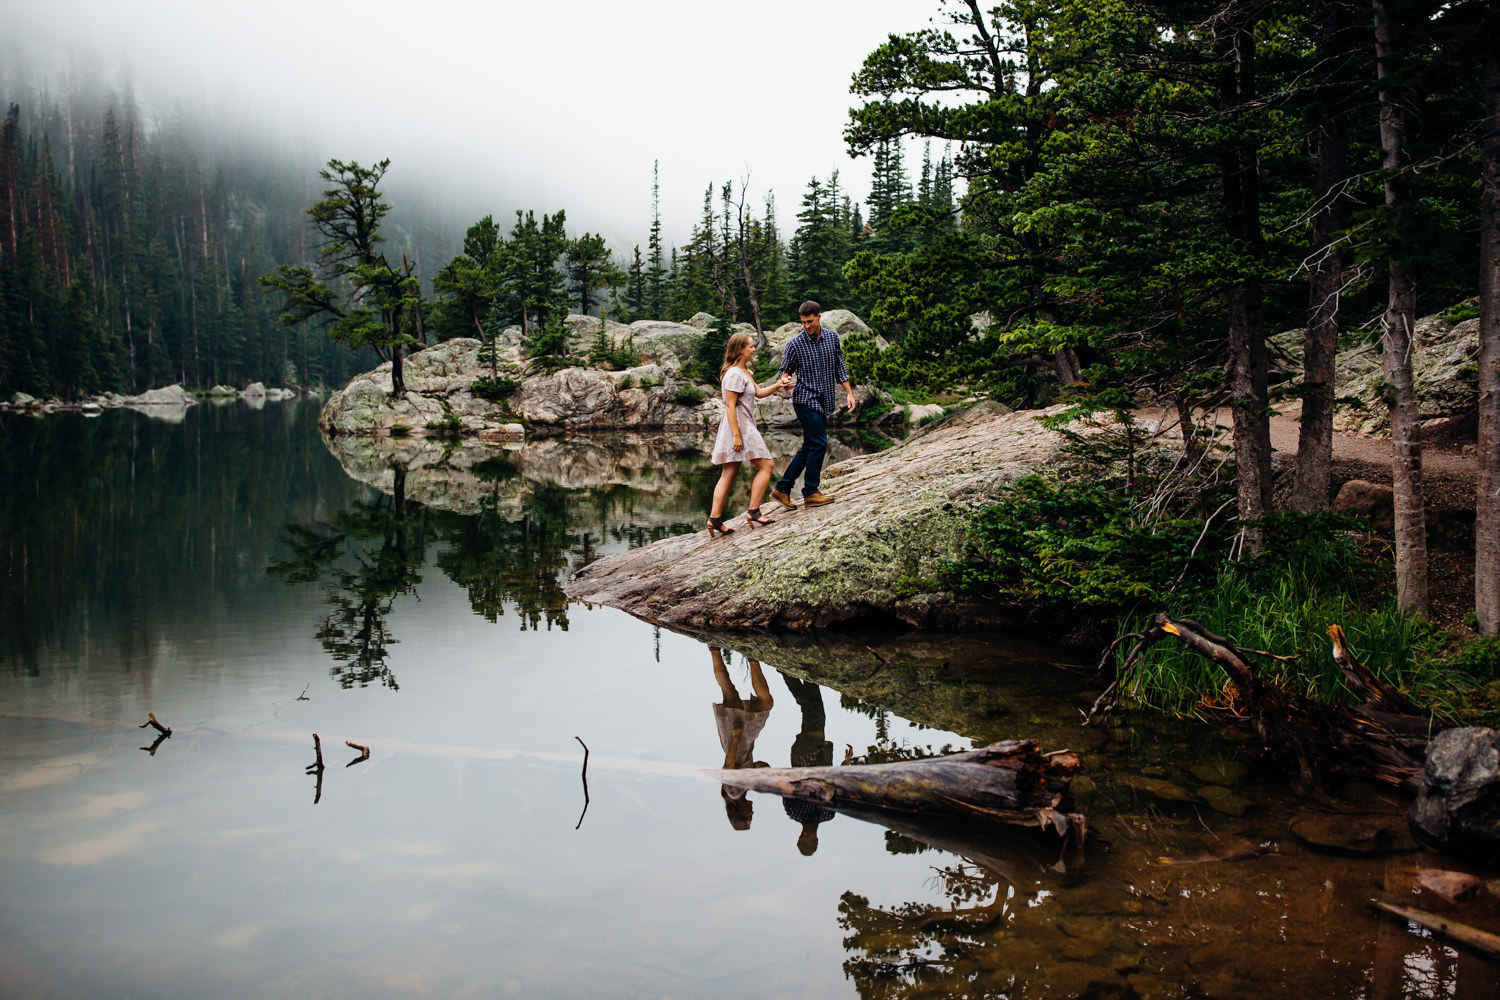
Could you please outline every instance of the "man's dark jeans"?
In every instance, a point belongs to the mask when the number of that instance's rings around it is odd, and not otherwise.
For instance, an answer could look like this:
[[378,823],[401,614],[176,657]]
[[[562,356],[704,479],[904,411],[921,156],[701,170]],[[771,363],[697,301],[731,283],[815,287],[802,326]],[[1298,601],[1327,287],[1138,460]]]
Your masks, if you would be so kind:
[[803,475],[803,496],[810,496],[819,490],[821,471],[827,448],[826,416],[810,406],[795,403],[794,407],[803,431],[802,445],[785,470],[775,489],[789,495],[798,476]]

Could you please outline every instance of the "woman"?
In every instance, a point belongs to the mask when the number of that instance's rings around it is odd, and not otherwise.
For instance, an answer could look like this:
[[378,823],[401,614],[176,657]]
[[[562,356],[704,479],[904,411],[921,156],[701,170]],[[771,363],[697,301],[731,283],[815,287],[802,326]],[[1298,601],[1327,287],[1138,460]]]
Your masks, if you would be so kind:
[[769,485],[773,467],[771,454],[755,422],[755,401],[791,384],[790,376],[785,375],[763,387],[756,385],[750,367],[755,353],[754,340],[749,334],[741,332],[729,337],[721,372],[725,409],[712,454],[712,461],[723,466],[720,478],[715,487],[708,525],[710,536],[732,533],[734,529],[725,527],[722,513],[741,464],[749,461],[757,470],[751,488],[751,505],[745,516],[751,525],[772,523],[761,514],[760,505]]

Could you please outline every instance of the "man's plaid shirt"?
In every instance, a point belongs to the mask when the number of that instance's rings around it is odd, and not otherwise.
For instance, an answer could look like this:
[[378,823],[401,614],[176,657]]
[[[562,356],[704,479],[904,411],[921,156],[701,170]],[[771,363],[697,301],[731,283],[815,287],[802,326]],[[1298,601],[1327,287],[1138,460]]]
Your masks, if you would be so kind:
[[804,329],[787,342],[783,350],[782,372],[796,375],[797,379],[792,395],[792,403],[808,406],[830,417],[835,411],[834,388],[849,380],[837,333],[824,326],[818,338],[814,340]]

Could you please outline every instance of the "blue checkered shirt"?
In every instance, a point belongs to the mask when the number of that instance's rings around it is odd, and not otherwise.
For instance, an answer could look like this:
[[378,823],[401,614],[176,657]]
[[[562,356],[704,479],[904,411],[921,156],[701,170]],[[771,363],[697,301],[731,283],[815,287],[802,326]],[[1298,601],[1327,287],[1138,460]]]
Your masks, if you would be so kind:
[[823,326],[819,337],[815,340],[803,329],[784,346],[781,372],[797,375],[797,379],[792,395],[792,403],[808,406],[830,417],[835,411],[834,388],[849,380],[837,332]]

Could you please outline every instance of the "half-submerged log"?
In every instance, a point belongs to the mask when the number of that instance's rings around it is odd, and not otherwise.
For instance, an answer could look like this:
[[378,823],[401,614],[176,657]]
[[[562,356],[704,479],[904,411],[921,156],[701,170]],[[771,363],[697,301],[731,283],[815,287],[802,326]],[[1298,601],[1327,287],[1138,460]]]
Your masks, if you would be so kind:
[[1156,615],[1147,631],[1123,637],[1106,651],[1101,670],[1124,640],[1136,640],[1132,649],[1117,666],[1114,681],[1090,710],[1089,723],[1108,716],[1131,669],[1152,644],[1173,636],[1187,648],[1221,666],[1232,683],[1236,702],[1223,709],[1226,716],[1250,722],[1259,737],[1266,757],[1306,792],[1340,780],[1365,780],[1415,791],[1422,773],[1426,733],[1441,726],[1398,691],[1377,678],[1353,656],[1338,625],[1329,628],[1336,659],[1359,705],[1324,705],[1265,681],[1251,664],[1250,657],[1272,655],[1244,648],[1188,619],[1174,619],[1164,613]]
[[1081,848],[1086,837],[1085,817],[1074,811],[1068,782],[1080,765],[1078,756],[1069,750],[1041,753],[1034,740],[1004,742],[959,754],[892,763],[863,766],[725,770],[717,773],[721,783],[868,816],[873,811],[984,822],[1032,832],[1061,844],[1066,854]]

